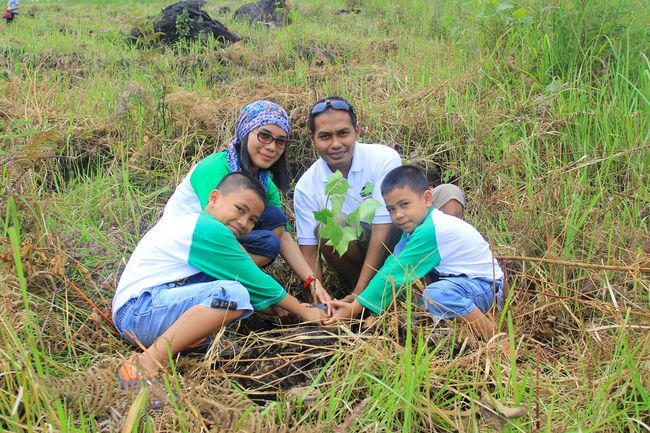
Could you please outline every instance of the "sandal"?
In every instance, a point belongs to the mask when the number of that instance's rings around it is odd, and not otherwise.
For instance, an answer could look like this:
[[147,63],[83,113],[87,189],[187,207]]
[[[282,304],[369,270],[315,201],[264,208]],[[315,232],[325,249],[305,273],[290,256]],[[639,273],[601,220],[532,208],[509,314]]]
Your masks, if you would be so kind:
[[117,378],[120,383],[123,390],[127,390],[138,391],[140,388],[140,384],[149,385],[160,381],[159,373],[151,373],[145,372],[139,364],[137,358],[138,355],[133,355],[120,365],[116,374]]

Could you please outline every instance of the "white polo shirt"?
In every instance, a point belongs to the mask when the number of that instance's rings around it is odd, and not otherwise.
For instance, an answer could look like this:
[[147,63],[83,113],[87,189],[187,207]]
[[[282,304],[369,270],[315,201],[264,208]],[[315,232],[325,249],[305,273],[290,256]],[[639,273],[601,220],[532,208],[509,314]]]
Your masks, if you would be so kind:
[[[400,156],[393,148],[380,144],[371,144],[356,142],[350,171],[347,178],[350,187],[345,198],[342,212],[349,215],[365,199],[373,198],[380,202],[381,207],[377,209],[372,224],[390,224],[391,220],[381,193],[381,185],[386,174],[392,169],[402,165]],[[317,223],[312,212],[323,209],[326,204],[325,188],[328,176],[333,173],[325,161],[320,157],[303,175],[296,184],[294,195],[294,209],[296,220],[298,245],[317,245],[318,241],[315,235],[315,230]],[[362,190],[369,181],[372,186],[372,194],[362,194]]]

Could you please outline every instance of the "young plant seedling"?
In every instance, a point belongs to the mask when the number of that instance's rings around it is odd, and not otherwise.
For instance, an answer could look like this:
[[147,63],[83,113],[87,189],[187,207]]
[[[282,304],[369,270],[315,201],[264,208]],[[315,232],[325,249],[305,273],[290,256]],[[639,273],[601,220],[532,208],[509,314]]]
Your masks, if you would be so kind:
[[[325,207],[318,211],[314,211],[314,218],[322,224],[320,233],[322,238],[327,239],[326,245],[330,246],[341,256],[347,252],[349,242],[358,239],[361,234],[361,222],[371,223],[377,210],[381,205],[379,201],[369,198],[364,200],[348,215],[347,219],[350,225],[344,227],[339,224],[336,217],[341,214],[346,195],[350,185],[341,172],[338,170],[329,176],[325,189],[326,201]],[[362,189],[362,197],[372,195],[372,185],[369,181]],[[319,251],[320,249],[320,238],[319,240]]]

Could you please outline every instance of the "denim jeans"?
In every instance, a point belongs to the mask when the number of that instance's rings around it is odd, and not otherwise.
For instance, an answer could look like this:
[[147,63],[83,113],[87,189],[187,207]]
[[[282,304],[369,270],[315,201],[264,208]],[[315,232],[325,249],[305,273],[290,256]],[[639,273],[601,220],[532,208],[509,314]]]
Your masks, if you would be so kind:
[[490,279],[482,278],[454,277],[444,277],[428,285],[423,294],[423,300],[428,311],[441,319],[465,316],[477,307],[485,314],[492,307],[495,297],[495,287],[496,289],[496,305],[500,310],[503,293],[503,281],[500,279],[494,282]]
[[181,285],[176,283],[167,283],[148,289],[138,297],[131,299],[118,310],[115,319],[115,326],[123,337],[132,344],[136,343],[127,333],[132,334],[143,346],[148,347],[187,311],[192,307],[199,305],[211,308],[244,311],[239,320],[249,316],[253,311],[248,291],[238,282],[234,281],[215,280],[208,282]]

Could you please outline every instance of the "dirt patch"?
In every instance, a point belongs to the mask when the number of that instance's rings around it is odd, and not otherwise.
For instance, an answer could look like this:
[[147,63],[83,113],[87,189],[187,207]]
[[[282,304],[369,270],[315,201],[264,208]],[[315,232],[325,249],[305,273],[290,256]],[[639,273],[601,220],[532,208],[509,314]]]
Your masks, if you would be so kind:
[[330,330],[317,327],[302,327],[287,330],[283,329],[268,330],[262,333],[250,333],[242,338],[242,348],[236,358],[218,363],[227,377],[235,379],[253,400],[277,399],[278,394],[294,388],[303,388],[311,384],[330,358],[341,349],[341,345],[346,343],[340,341],[336,329]]

